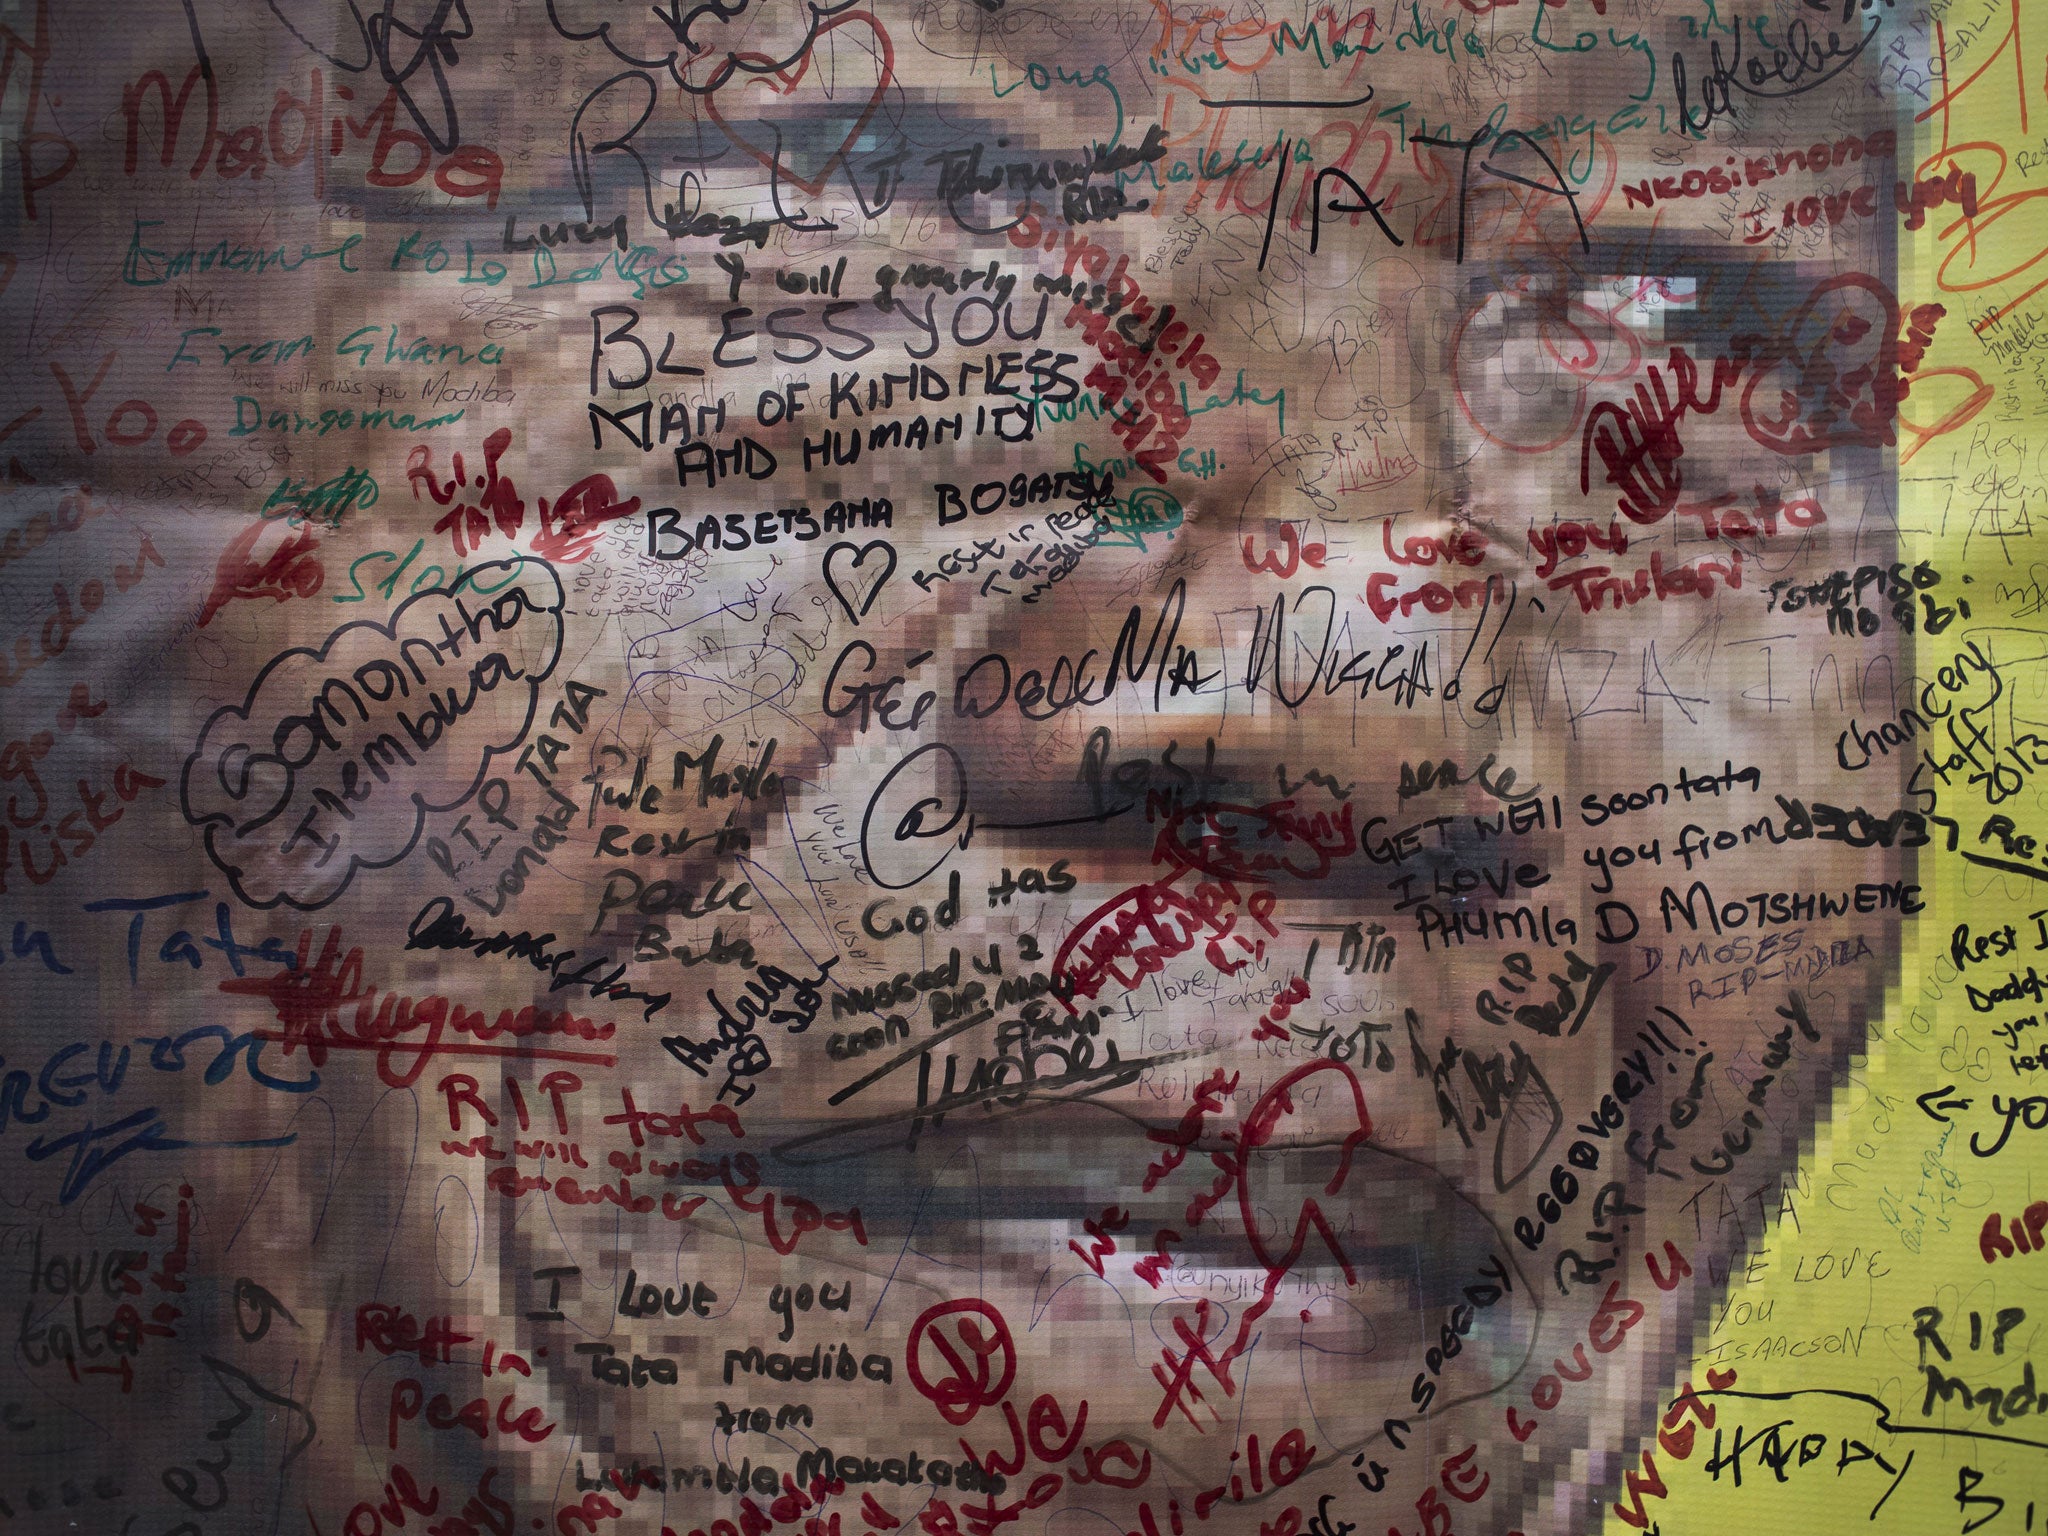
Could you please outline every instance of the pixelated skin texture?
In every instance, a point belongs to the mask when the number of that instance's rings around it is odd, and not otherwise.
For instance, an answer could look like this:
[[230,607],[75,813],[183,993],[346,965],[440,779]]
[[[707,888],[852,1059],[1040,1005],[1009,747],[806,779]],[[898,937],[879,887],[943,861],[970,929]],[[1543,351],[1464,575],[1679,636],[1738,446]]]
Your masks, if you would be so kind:
[[1532,4],[1310,8],[994,5],[192,4],[129,18],[33,1],[0,24],[7,372],[0,380],[0,979],[9,989],[0,1100],[14,1386],[0,1393],[0,1512],[40,1530],[603,1531],[1566,1531],[1792,1519],[1815,1529],[2032,1528],[2031,1325],[2040,919],[2035,417],[2032,19],[2015,10]]

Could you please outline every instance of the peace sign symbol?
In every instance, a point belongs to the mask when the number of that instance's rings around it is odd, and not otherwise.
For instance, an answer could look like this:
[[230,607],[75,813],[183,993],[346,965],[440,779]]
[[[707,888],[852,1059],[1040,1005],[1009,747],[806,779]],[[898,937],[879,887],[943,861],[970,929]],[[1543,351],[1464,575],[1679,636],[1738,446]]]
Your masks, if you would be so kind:
[[[1012,1337],[1002,1314],[989,1304],[971,1298],[931,1306],[916,1320],[907,1345],[907,1372],[916,1390],[934,1404],[945,1421],[957,1427],[967,1424],[981,1409],[1002,1400],[1015,1377],[1016,1361]],[[938,1356],[932,1363],[946,1371],[935,1379],[926,1369],[927,1353]],[[958,1319],[946,1327],[941,1324],[948,1318]]]

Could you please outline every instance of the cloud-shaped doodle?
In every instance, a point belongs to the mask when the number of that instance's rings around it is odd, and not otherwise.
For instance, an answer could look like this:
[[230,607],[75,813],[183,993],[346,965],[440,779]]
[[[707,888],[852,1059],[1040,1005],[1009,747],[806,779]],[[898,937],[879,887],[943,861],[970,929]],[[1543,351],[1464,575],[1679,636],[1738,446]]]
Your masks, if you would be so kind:
[[273,658],[254,679],[243,705],[223,707],[209,719],[181,777],[181,806],[188,821],[203,829],[206,850],[242,900],[258,908],[320,909],[340,897],[359,868],[384,868],[401,860],[416,846],[427,812],[456,809],[478,789],[491,755],[517,747],[532,723],[540,689],[560,658],[564,596],[559,577],[548,563],[530,558],[475,566],[448,587],[419,592],[398,607],[387,624],[360,620],[337,629],[319,649],[295,648]]

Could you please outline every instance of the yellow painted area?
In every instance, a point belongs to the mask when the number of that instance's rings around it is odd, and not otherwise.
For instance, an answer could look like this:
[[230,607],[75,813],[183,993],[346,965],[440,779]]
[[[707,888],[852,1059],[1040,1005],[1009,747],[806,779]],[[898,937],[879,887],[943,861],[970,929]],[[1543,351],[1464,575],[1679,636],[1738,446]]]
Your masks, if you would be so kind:
[[[2048,1192],[2022,1119],[2001,1156],[1974,1156],[1969,1139],[1991,1147],[2005,1124],[1991,1100],[2028,1092],[1992,1026],[2031,1011],[2026,1003],[1974,1010],[1965,987],[2048,961],[2034,913],[2048,907],[2048,885],[1925,849],[1919,871],[1928,910],[1906,927],[1900,971],[1793,1189],[1774,1206],[1698,1213],[1702,1222],[1742,1220],[1760,1239],[1696,1341],[1688,1379],[1704,1394],[1709,1369],[1736,1372],[1727,1395],[1702,1397],[1716,1415],[1680,1459],[1687,1412],[1653,1458],[1669,1496],[1644,1499],[1646,1518],[1669,1536],[1747,1528],[1910,1533],[2022,1532],[2048,1526],[2048,1399],[2035,1399],[2027,1349],[2048,1322],[2048,1251],[1984,1260],[1978,1234],[1993,1212],[2009,1221]],[[1934,83],[1899,164],[1924,178],[1975,175],[1976,217],[1949,203],[1899,235],[1899,308],[1939,303],[1945,310],[1901,409],[1898,486],[1903,558],[1964,573],[1973,615],[1937,636],[1915,635],[1917,677],[1929,680],[1968,639],[2017,669],[2012,714],[1998,710],[2000,744],[2042,715],[2027,660],[2048,651],[2029,566],[2040,502],[2021,493],[2014,477],[2043,453],[2045,391],[2032,368],[2008,376],[1989,343],[2021,344],[2048,312],[2048,180],[2021,157],[2048,154],[2048,83],[2042,70],[2048,19],[2037,6],[1950,7],[1938,46],[1950,53],[1947,90]],[[1987,814],[2007,813],[2019,835],[2048,833],[2047,803],[2033,774],[1993,812],[1961,773],[1945,788],[1924,772],[1965,846],[1999,854],[1999,838],[1979,839]],[[1949,952],[1958,923],[1977,935],[2013,924],[2015,952],[1957,971]],[[2005,1389],[1997,1409],[1930,1392],[1923,1361],[1972,1390]],[[1933,1104],[1969,1099],[1940,1124],[1915,1101],[1945,1087]],[[1610,1506],[1607,1536],[1645,1528]],[[1918,1335],[1917,1315],[1952,1358]]]

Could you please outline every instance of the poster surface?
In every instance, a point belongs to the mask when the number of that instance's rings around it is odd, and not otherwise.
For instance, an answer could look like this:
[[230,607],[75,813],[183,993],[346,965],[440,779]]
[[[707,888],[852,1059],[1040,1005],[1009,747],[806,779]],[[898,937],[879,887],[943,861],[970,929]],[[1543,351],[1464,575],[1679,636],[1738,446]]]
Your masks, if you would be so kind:
[[2011,1536],[2048,1528],[2048,996],[2048,110],[2048,12],[2003,0],[0,0],[0,1529],[154,1536],[1612,1536],[1766,1530]]

